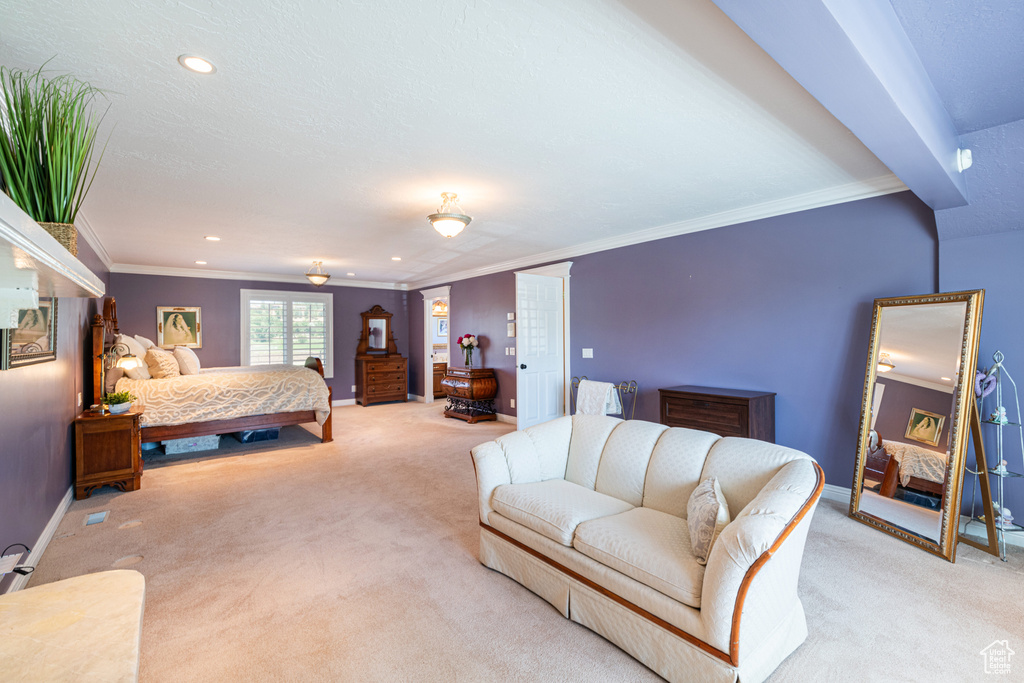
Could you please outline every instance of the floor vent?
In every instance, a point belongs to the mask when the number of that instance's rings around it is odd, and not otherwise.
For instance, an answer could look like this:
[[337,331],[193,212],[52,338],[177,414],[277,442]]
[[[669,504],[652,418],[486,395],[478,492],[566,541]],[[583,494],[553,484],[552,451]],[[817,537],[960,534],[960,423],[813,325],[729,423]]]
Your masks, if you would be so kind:
[[110,511],[104,511],[88,514],[85,521],[85,526],[88,526],[101,523],[105,521]]

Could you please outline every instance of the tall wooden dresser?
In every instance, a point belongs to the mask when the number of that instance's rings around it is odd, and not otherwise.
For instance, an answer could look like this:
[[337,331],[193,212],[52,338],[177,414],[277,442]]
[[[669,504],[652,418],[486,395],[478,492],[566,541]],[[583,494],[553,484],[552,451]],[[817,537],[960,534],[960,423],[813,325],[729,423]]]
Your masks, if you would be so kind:
[[408,387],[407,359],[398,353],[396,341],[391,328],[392,314],[376,304],[369,310],[362,313],[362,331],[355,357],[356,402],[364,406],[379,403],[397,401],[408,401]]
[[687,385],[660,389],[660,422],[671,427],[682,427],[713,432],[722,436],[732,436],[758,439],[775,443],[775,393],[693,386]]
[[364,406],[376,403],[395,401],[407,401],[408,393],[407,359],[399,355],[355,359],[356,384],[356,402]]

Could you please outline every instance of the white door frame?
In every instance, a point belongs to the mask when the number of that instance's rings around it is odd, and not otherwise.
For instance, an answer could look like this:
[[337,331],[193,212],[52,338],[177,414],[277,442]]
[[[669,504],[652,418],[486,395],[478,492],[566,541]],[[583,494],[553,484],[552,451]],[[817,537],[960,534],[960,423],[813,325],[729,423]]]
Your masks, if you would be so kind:
[[[515,271],[516,275],[527,274],[561,278],[563,282],[562,314],[563,322],[563,348],[562,355],[564,372],[563,383],[564,388],[563,397],[563,414],[569,414],[571,402],[571,385],[570,320],[570,271],[573,261],[566,261],[535,268]],[[519,345],[517,340],[516,347],[517,398],[518,389]],[[518,333],[520,314],[518,308],[518,293],[516,297],[516,317],[517,337]],[[518,423],[519,407],[517,403],[517,429]],[[518,292],[518,281],[515,286]]]
[[[424,337],[424,362],[423,375],[424,381],[423,388],[424,394],[422,398],[423,402],[428,403],[434,402],[433,389],[433,363],[431,358],[433,351],[433,336],[431,322],[432,316],[431,305],[433,300],[439,298],[445,298],[449,308],[449,334],[451,327],[451,315],[450,286],[443,286],[420,291],[423,297],[424,317],[423,321]],[[451,345],[449,336],[448,351],[449,364],[451,359]]]

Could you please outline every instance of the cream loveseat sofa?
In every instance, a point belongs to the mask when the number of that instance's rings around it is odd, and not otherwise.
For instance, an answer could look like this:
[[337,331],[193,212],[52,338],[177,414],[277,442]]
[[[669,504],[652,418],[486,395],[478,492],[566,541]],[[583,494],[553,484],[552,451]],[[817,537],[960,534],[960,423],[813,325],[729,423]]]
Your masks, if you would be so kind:
[[[516,580],[555,606],[564,616],[594,630],[670,681],[761,681],[806,639],[807,627],[796,587],[806,534],[825,479],[818,464],[804,453],[757,440],[719,437],[710,433],[595,415],[576,415],[541,424],[475,447],[472,453],[478,484],[482,563]],[[705,567],[698,563],[691,549],[686,517],[688,498],[701,481],[716,477],[733,517],[713,544]]]

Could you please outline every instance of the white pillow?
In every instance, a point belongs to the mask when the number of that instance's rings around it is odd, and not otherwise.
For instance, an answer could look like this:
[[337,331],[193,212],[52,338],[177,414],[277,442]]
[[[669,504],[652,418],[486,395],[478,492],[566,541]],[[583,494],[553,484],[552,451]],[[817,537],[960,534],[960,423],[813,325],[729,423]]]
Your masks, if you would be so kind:
[[691,547],[700,565],[706,565],[714,543],[720,533],[731,521],[728,505],[722,492],[717,478],[707,478],[694,489],[687,504],[687,519],[690,536]]
[[135,335],[135,339],[139,342],[144,349],[147,350],[151,348],[158,348],[154,342],[147,338],[139,335]]
[[147,367],[146,360],[146,349],[134,338],[124,334],[120,334],[115,337],[115,345],[121,344],[128,348],[130,353],[138,358],[140,362],[139,366],[131,369],[125,370],[125,374],[129,379],[138,380],[146,380],[151,379],[151,375]]
[[201,366],[198,356],[192,349],[182,346],[176,346],[173,351],[174,357],[178,364],[181,375],[191,375],[198,374]]
[[181,374],[176,359],[172,353],[158,348],[150,348],[146,354],[146,362],[149,366],[149,370],[153,378],[158,379],[176,377]]

